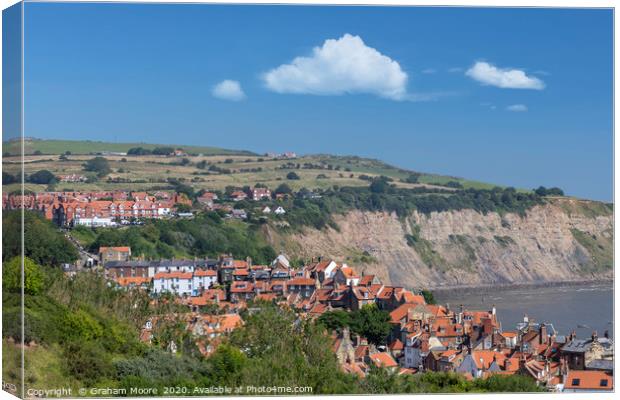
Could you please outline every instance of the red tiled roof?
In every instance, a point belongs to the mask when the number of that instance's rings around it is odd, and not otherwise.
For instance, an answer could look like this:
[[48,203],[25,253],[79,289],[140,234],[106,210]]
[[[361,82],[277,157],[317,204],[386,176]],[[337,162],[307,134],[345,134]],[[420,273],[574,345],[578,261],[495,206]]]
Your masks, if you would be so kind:
[[314,268],[317,272],[324,271],[329,265],[332,261],[333,260],[329,260],[325,261],[322,261],[316,264],[315,268]]
[[405,300],[404,301],[405,303],[409,303],[426,304],[424,297],[421,295],[416,295],[409,291],[405,291],[404,293],[403,291],[401,298]]
[[503,353],[498,352],[490,350],[478,350],[471,353],[473,359],[479,369],[488,369],[495,359],[499,365],[503,365],[506,357]]
[[99,251],[100,253],[104,251],[111,250],[121,252],[128,252],[130,251],[130,247],[126,246],[114,247],[103,247],[103,246],[99,248]]
[[194,272],[194,276],[202,277],[207,276],[217,276],[217,272],[214,270],[195,270]]
[[379,352],[381,353],[377,353],[370,355],[370,358],[377,367],[387,367],[385,368],[393,367],[397,367],[398,365],[391,355],[388,355],[390,354],[383,352]]
[[371,284],[374,279],[375,275],[366,275],[360,278],[359,285],[367,286]]
[[404,348],[404,346],[402,342],[397,337],[389,346],[390,350],[396,350],[396,351],[405,349]]
[[384,286],[382,290],[381,289],[377,295],[377,298],[386,300],[389,299],[392,295],[394,291],[394,287]]
[[238,276],[245,276],[249,275],[249,273],[248,269],[244,269],[240,268],[239,269],[235,269],[233,272],[233,275]]
[[394,323],[399,323],[402,319],[406,318],[409,311],[409,310],[414,308],[418,306],[418,304],[406,303],[405,303],[394,309],[391,313],[390,311],[391,322]]
[[154,279],[171,279],[175,278],[182,279],[192,279],[192,273],[190,272],[161,272],[156,274],[155,273]]
[[233,282],[230,288],[230,292],[233,293],[244,293],[253,292],[254,287],[252,283],[248,282],[238,281],[234,282]]
[[344,276],[348,278],[353,278],[357,276],[354,271],[353,268],[349,267],[341,267],[340,269]]
[[359,345],[355,350],[354,355],[355,359],[362,359],[368,354],[369,346],[367,345]]
[[315,286],[316,284],[315,280],[310,278],[296,277],[298,278],[290,279],[287,283],[288,286],[295,285]]
[[150,277],[119,277],[115,279],[115,280],[119,285],[125,287],[125,286],[146,284],[150,283],[151,279]]
[[215,301],[217,298],[221,302],[225,300],[226,296],[224,291],[221,289],[209,289],[205,290],[201,296],[190,297],[189,304],[197,306],[203,306],[210,303]]
[[602,390],[606,390],[613,391],[613,375],[605,371],[585,370],[570,370],[564,385],[565,389]]
[[327,311],[327,305],[320,303],[315,303],[313,307],[310,309],[309,313],[315,315],[320,315]]

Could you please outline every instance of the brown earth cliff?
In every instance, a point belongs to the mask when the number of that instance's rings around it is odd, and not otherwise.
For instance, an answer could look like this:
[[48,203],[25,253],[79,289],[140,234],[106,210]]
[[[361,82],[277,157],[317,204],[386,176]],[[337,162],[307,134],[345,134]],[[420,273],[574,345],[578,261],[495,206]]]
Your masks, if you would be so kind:
[[339,229],[328,228],[321,231],[309,229],[285,238],[278,235],[269,235],[277,248],[285,251],[291,256],[307,259],[320,255],[338,260],[344,260],[366,274],[375,274],[385,282],[412,288],[428,288],[573,282],[613,279],[613,212],[610,206],[597,202],[565,198],[548,199],[547,204],[534,207],[523,215],[490,213],[485,215],[472,210],[437,212],[426,215],[415,212],[407,218],[400,218],[394,214],[356,211],[334,216]]

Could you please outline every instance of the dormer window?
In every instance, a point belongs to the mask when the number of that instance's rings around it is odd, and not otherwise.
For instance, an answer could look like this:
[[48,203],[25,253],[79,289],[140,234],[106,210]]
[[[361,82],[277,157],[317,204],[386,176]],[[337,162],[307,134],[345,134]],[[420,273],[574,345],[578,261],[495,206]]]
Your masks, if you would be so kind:
[[600,386],[603,387],[607,387],[608,385],[608,379],[601,379],[600,382]]
[[573,379],[572,380],[572,386],[579,386],[580,384],[580,380],[579,378],[575,378]]

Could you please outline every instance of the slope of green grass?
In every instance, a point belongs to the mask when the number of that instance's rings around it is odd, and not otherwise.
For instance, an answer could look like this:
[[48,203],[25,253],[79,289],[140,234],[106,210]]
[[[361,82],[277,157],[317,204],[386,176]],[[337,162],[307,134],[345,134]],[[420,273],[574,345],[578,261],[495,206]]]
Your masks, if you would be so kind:
[[[153,149],[157,147],[168,147],[181,148],[190,153],[201,153],[207,155],[255,155],[252,152],[239,150],[231,150],[214,147],[202,146],[150,144],[142,143],[110,143],[106,142],[85,140],[86,141],[58,140],[26,140],[24,145],[25,149],[25,154],[32,154],[37,150],[45,154],[62,154],[69,150],[73,154],[89,154],[95,152],[127,152],[130,148],[137,147],[142,147],[146,149]],[[13,154],[20,154],[21,150],[19,141],[7,141],[3,143],[3,152]]]

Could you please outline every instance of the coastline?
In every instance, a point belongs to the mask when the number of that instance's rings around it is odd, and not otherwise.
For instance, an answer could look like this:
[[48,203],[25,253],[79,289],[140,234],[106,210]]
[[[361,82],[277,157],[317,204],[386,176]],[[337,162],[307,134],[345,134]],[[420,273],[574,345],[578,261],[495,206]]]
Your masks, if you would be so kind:
[[573,280],[557,281],[532,282],[497,284],[469,285],[447,286],[441,286],[429,288],[436,296],[447,292],[463,294],[478,292],[481,290],[514,289],[523,289],[547,287],[578,287],[596,285],[610,285],[613,291],[614,279],[593,279],[591,280],[583,280],[579,281]]

